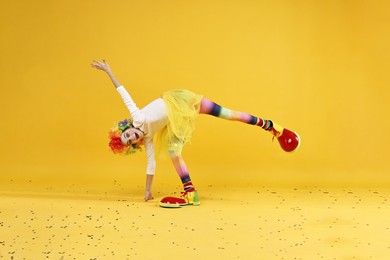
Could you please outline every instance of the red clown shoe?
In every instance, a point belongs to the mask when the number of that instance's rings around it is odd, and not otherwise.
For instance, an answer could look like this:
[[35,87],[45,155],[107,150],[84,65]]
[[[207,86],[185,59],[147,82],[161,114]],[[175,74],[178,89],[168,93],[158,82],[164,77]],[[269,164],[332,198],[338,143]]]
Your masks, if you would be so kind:
[[193,191],[191,192],[183,192],[181,196],[181,198],[173,197],[165,197],[161,200],[159,204],[161,207],[168,208],[179,208],[185,206],[193,205],[196,206],[200,205],[200,203],[197,191]]
[[287,152],[292,152],[298,149],[300,145],[300,138],[297,133],[296,133],[281,126],[273,122],[273,127],[271,131],[274,136],[275,137],[276,137],[282,149]]

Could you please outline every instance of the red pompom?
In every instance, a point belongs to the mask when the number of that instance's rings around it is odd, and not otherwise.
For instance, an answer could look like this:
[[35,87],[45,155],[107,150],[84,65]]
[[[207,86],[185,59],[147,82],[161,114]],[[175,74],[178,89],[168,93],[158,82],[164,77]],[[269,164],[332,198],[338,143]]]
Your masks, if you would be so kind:
[[122,143],[121,138],[117,136],[111,135],[110,138],[111,138],[109,144],[109,145],[111,149],[114,153],[122,153],[126,148],[126,146]]

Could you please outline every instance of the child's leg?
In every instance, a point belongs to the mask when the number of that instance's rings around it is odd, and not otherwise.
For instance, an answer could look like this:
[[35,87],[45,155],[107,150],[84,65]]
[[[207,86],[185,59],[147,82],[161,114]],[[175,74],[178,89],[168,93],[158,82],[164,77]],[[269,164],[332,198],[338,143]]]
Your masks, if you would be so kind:
[[229,120],[238,121],[249,124],[259,126],[266,130],[272,130],[273,124],[271,120],[265,120],[251,115],[243,112],[235,111],[223,107],[204,97],[201,102],[200,111],[201,114],[208,114],[217,117]]
[[177,172],[183,184],[184,188],[185,191],[190,192],[195,190],[190,178],[188,170],[186,165],[182,157],[182,156],[175,155],[175,153],[173,152],[169,152],[170,157]]
[[249,124],[259,126],[265,130],[271,132],[274,137],[276,137],[282,149],[287,152],[291,152],[295,150],[299,147],[300,143],[300,139],[298,135],[294,132],[281,126],[270,120],[265,120],[251,115],[243,112],[234,111],[220,106],[212,101],[208,100],[207,98],[203,98],[201,102],[200,111],[199,113],[204,114],[208,114],[217,117],[229,120],[238,121]]
[[184,188],[184,192],[182,192],[181,198],[173,197],[165,197],[161,200],[159,204],[161,207],[172,208],[176,208],[184,206],[192,205],[196,206],[200,205],[200,199],[199,201],[198,191],[196,191],[191,181],[188,171],[187,167],[181,155],[176,155],[173,151],[169,151],[169,154],[172,160],[174,166],[183,184]]

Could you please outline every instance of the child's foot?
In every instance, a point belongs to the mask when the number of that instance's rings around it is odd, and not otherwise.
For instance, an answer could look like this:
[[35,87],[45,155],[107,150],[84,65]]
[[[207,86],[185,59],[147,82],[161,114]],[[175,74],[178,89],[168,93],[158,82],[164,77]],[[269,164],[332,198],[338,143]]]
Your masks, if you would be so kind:
[[200,205],[200,203],[197,191],[192,191],[190,192],[183,192],[181,196],[181,198],[173,197],[165,197],[161,200],[159,204],[161,207],[170,208],[179,208],[179,207],[192,205],[196,206]]
[[300,138],[297,133],[296,133],[281,126],[273,122],[273,126],[271,130],[272,134],[277,138],[282,149],[287,152],[291,152],[294,151],[299,148],[300,142]]

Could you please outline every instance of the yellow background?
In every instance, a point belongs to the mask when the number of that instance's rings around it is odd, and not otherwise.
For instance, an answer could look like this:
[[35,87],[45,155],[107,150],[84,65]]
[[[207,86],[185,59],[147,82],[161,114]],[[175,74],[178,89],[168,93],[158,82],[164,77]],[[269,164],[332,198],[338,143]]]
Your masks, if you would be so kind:
[[[192,145],[186,147],[184,155],[194,179],[199,184],[224,181],[237,185],[246,183],[307,184],[387,184],[389,180],[388,146],[390,125],[387,119],[389,111],[389,4],[384,1],[103,1],[9,1],[2,3],[1,14],[0,77],[1,93],[1,178],[3,184],[12,178],[16,182],[48,182],[55,186],[60,182],[85,182],[95,184],[122,177],[128,182],[143,183],[145,163],[144,154],[126,158],[113,157],[107,147],[107,131],[116,121],[128,116],[127,110],[106,76],[90,68],[89,63],[94,59],[107,59],[117,76],[130,92],[138,105],[142,107],[168,89],[187,88],[202,94],[224,106],[276,121],[300,134],[302,141],[301,149],[295,154],[285,154],[278,146],[277,142],[272,143],[270,135],[253,127],[203,116],[199,119]],[[179,182],[168,161],[158,163],[157,181]]]
[[[302,259],[386,259],[388,248],[390,207],[388,148],[390,144],[389,130],[390,36],[389,3],[385,1],[302,1],[207,0],[191,1],[144,1],[58,0],[26,1],[2,1],[0,12],[0,99],[1,109],[0,130],[0,258],[56,259],[150,259],[201,258],[281,259],[295,257]],[[128,116],[128,112],[107,76],[89,67],[92,59],[106,59],[141,108],[168,89],[189,88],[224,106],[275,121],[299,133],[302,139],[301,149],[291,154],[284,153],[272,136],[259,128],[200,115],[192,144],[186,147],[183,154],[203,205],[171,212],[157,207],[160,197],[179,193],[182,185],[169,160],[158,161],[154,187],[155,200],[144,204],[143,195],[146,162],[144,153],[125,158],[112,155],[107,146],[107,131],[115,122]]]

